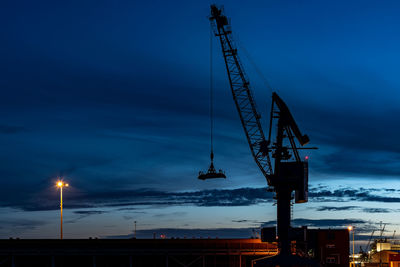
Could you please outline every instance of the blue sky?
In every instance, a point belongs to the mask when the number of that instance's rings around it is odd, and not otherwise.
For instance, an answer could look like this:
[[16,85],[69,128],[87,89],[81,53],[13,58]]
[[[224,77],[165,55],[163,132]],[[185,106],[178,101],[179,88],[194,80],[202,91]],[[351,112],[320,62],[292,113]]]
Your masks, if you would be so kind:
[[[154,231],[177,233],[176,228],[188,230],[180,235],[204,235],[199,229],[225,228],[209,234],[240,236],[275,220],[276,214],[271,195],[262,191],[267,185],[251,156],[232,99],[218,42],[214,38],[215,134],[216,165],[227,172],[227,181],[197,181],[197,171],[206,169],[209,163],[208,93],[209,75],[209,3],[202,1],[121,1],[115,2],[93,1],[61,3],[50,1],[6,1],[1,7],[0,60],[0,237],[58,237],[58,193],[53,186],[57,176],[63,176],[72,185],[65,194],[66,221],[65,236],[70,238],[94,236],[129,236],[135,219],[143,236]],[[310,153],[310,203],[294,206],[294,223],[320,227],[343,227],[352,222],[358,224],[361,233],[367,235],[383,221],[391,232],[397,228],[400,217],[398,208],[400,164],[399,88],[400,36],[399,3],[370,1],[253,1],[249,3],[227,1],[222,3],[231,20],[234,36],[239,44],[239,53],[252,83],[257,104],[265,123],[270,105],[270,93],[244,53],[244,48],[273,87],[289,106],[303,132],[310,136],[311,144],[320,148]]]

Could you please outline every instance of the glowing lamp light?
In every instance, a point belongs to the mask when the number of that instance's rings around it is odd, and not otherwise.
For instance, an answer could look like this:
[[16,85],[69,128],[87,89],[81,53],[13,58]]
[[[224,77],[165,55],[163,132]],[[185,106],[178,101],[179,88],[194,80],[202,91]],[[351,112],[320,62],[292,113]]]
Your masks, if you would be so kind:
[[309,156],[305,156],[305,160],[309,160]]
[[61,188],[62,187],[69,187],[69,184],[67,183],[62,182],[64,181],[58,181],[56,185]]
[[352,226],[348,226],[348,230],[351,231],[353,230],[353,227]]

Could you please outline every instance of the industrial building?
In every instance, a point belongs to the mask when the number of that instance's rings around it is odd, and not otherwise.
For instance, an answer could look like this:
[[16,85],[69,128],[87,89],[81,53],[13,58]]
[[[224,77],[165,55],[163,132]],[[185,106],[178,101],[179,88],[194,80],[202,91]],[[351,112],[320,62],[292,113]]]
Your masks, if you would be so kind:
[[[259,239],[176,239],[90,239],[36,240],[14,239],[0,240],[0,267],[33,267],[37,266],[46,267],[64,267],[68,266],[103,267],[162,266],[189,266],[194,267],[219,266],[240,267],[261,266],[253,264],[259,259],[273,256],[278,253],[277,242],[263,242]],[[306,242],[292,242],[292,251],[302,253],[303,248],[307,248],[308,257],[314,259],[320,264],[326,266],[339,266],[348,267],[349,240],[347,230],[330,230],[308,229]]]
[[55,240],[0,240],[0,267],[32,267],[36,266],[47,267],[84,267],[119,267],[146,266],[189,266],[193,267],[200,266],[234,266],[249,267],[254,259],[277,254],[277,248],[276,244],[262,242],[258,239],[122,239],[117,239]]
[[400,267],[400,242],[392,240],[390,241],[379,240],[376,242],[376,246],[373,247],[364,258],[359,260],[355,259],[356,264],[359,264],[364,267]]

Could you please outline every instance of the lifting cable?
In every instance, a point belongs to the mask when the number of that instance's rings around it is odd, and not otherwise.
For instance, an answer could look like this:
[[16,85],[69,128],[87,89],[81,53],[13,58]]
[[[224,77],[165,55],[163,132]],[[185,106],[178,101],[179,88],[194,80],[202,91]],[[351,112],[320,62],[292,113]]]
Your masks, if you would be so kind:
[[198,179],[203,180],[218,178],[226,178],[225,174],[221,169],[217,172],[215,169],[213,162],[214,155],[213,152],[213,143],[214,113],[214,109],[213,104],[214,100],[213,91],[213,50],[213,29],[211,25],[210,30],[210,75],[209,73],[210,83],[209,85],[210,89],[210,150],[211,148],[210,156],[211,162],[207,172],[201,172],[200,170],[199,174]]
[[[265,87],[269,90],[271,94],[275,91],[268,79],[264,76],[262,72],[257,65],[237,35],[235,35],[235,38],[236,42],[240,48],[244,53],[245,56],[250,63],[253,67],[258,76],[260,77],[263,82]],[[272,119],[270,117],[270,121],[268,122],[268,116],[266,116],[266,122],[264,122],[268,125],[269,122],[269,130],[268,140],[272,140],[271,139]],[[273,111],[274,105],[272,101],[271,104],[270,116],[273,116]],[[266,114],[268,114],[268,105],[266,108]]]
[[210,156],[212,162],[214,157],[213,152],[213,128],[214,120],[213,99],[213,51],[213,29],[211,25],[210,26],[210,68],[209,66],[210,72],[209,76],[210,80],[210,85],[209,83],[210,90],[210,141],[211,151]]
[[271,86],[269,81],[263,74],[261,70],[260,70],[255,62],[240,40],[237,35],[233,36],[235,37],[236,42],[244,53],[244,54],[248,60],[251,64],[258,75],[262,80],[265,86],[265,87],[269,89],[272,94],[274,91],[273,87]]

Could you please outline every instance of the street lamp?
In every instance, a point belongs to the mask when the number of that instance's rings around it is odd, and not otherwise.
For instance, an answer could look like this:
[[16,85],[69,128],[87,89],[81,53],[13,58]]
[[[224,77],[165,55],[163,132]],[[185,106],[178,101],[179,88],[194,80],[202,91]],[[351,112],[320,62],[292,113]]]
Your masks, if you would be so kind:
[[350,233],[352,230],[353,236],[353,240],[352,255],[352,261],[354,265],[354,246],[355,248],[354,235],[355,231],[353,226],[348,226],[348,229]]
[[61,220],[60,229],[60,239],[63,239],[63,201],[62,197],[63,187],[67,187],[70,185],[67,183],[62,182],[61,180],[56,183],[57,187],[60,188],[60,215]]

